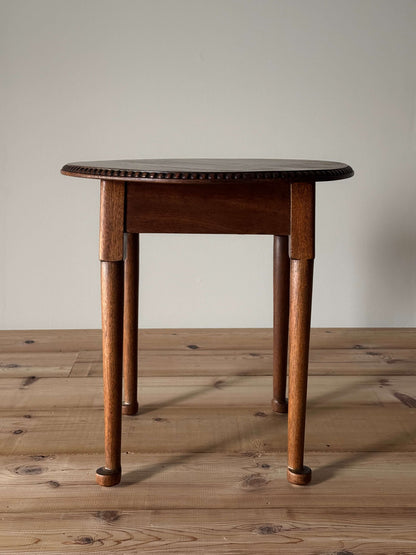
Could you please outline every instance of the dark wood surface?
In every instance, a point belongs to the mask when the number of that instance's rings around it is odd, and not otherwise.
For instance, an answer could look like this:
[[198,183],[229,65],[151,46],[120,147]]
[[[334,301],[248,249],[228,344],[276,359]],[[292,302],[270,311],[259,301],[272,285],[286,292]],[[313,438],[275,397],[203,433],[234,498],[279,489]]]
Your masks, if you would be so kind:
[[304,460],[305,427],[307,391],[311,309],[312,298],[313,270],[314,261],[310,259],[290,260],[290,290],[289,313],[289,385],[288,408],[288,462],[287,477],[289,482],[299,485],[307,485],[311,479],[311,469],[303,464]]
[[106,180],[102,180],[100,190],[100,224],[99,247],[99,256],[101,261],[114,261],[123,260],[124,254],[124,231],[125,187],[121,182]]
[[103,367],[105,450],[105,466],[98,468],[96,472],[96,480],[99,485],[106,486],[113,486],[120,482],[121,476],[121,439],[122,417],[122,385],[123,363],[123,289],[124,261],[101,261],[102,313]]
[[125,185],[118,181],[102,180],[100,192],[100,247],[99,252],[101,263],[101,301],[103,344],[104,417],[105,439],[105,466],[98,468],[96,472],[96,479],[98,484],[104,486],[112,486],[120,482],[121,476],[121,427],[122,405],[123,349],[123,312],[124,288],[124,220]]
[[286,413],[288,409],[286,394],[288,341],[289,300],[290,261],[289,256],[289,242],[287,236],[274,236],[273,273],[273,387],[272,410],[279,413]]
[[139,238],[138,234],[125,233],[125,240],[124,283],[124,316],[123,339],[123,367],[124,397],[122,413],[128,415],[135,415],[138,411],[137,387],[138,359],[138,313],[139,259]]
[[291,187],[290,222],[290,259],[314,259],[315,255],[315,183],[293,183]]
[[352,176],[354,172],[351,167],[344,163],[328,161],[276,159],[145,159],[141,160],[121,160],[74,162],[66,164],[61,171],[65,175],[81,177],[118,179],[132,181],[147,179],[178,180],[201,180],[270,179],[300,180],[312,182],[344,179]]
[[221,233],[289,235],[290,184],[284,182],[278,187],[269,181],[263,182],[241,181],[228,183],[226,187],[219,183],[178,182],[175,186],[156,181],[143,183],[139,186],[128,182],[126,197],[126,231],[132,233]]

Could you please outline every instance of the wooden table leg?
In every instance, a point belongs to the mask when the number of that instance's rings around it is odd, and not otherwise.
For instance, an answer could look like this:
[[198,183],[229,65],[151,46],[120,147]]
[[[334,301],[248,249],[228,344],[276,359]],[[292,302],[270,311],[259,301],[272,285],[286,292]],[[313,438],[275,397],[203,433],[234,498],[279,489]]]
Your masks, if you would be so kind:
[[291,183],[291,192],[290,277],[289,324],[289,389],[288,412],[288,481],[294,484],[305,485],[311,481],[311,469],[303,464],[308,370],[313,270],[313,266],[315,254],[315,183]]
[[98,469],[96,473],[97,484],[104,486],[113,486],[120,482],[121,476],[121,427],[122,375],[123,329],[123,283],[124,261],[115,261],[109,262],[101,261],[102,303],[103,356],[104,406],[105,432],[105,466]]
[[311,481],[311,469],[303,464],[304,456],[304,445],[307,387],[310,327],[313,271],[313,260],[291,260],[290,281],[289,347],[289,397],[288,420],[288,469],[287,473],[289,482],[299,485],[305,485]]
[[138,334],[138,234],[125,233],[126,255],[124,265],[124,334],[123,353],[124,397],[122,409],[122,413],[126,415],[135,415],[138,411],[137,388],[138,356],[138,346],[137,342]]
[[125,186],[122,182],[107,180],[101,180],[100,226],[101,293],[103,348],[104,415],[105,423],[105,466],[100,468],[96,472],[97,483],[102,486],[112,486],[120,482],[121,476],[121,424],[122,420],[123,332],[124,264],[124,250],[123,243]]
[[289,297],[289,283],[290,263],[288,247],[288,236],[274,236],[273,301],[274,307],[273,330],[273,388],[272,411],[279,413],[287,413],[288,408],[286,395],[287,358],[288,344]]

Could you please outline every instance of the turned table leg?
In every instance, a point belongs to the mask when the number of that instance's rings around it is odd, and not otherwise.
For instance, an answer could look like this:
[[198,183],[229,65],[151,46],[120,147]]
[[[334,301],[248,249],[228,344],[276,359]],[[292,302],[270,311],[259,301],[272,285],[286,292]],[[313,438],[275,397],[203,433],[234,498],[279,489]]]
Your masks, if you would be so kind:
[[304,465],[304,448],[309,349],[313,273],[315,230],[315,183],[293,183],[291,187],[290,242],[290,287],[289,304],[289,389],[288,412],[288,468],[287,473],[288,481],[294,484],[305,485],[311,481],[311,469]]
[[98,469],[96,475],[98,484],[104,486],[111,486],[120,482],[121,476],[121,414],[122,380],[123,325],[123,261],[118,261],[114,262],[101,262],[102,302],[103,357],[104,408],[105,442],[105,466]]
[[273,301],[274,306],[273,315],[273,388],[272,411],[279,413],[286,413],[288,409],[286,394],[287,360],[288,342],[289,297],[289,281],[290,263],[288,247],[288,236],[274,236]]
[[312,292],[313,260],[291,260],[290,294],[289,341],[289,398],[288,421],[288,479],[292,484],[305,485],[311,480],[311,469],[303,464],[304,450],[305,425],[308,367],[310,325]]
[[121,438],[122,404],[123,320],[124,274],[124,248],[123,241],[124,219],[124,201],[125,187],[123,182],[102,180],[101,185],[100,226],[101,293],[103,348],[104,417],[105,439],[105,466],[100,468],[96,472],[96,479],[98,484],[104,486],[112,486],[120,482],[121,476]]
[[128,415],[135,415],[138,411],[137,388],[138,354],[138,269],[138,234],[125,233],[126,256],[124,266],[124,329],[123,352],[124,398],[122,409],[122,413]]

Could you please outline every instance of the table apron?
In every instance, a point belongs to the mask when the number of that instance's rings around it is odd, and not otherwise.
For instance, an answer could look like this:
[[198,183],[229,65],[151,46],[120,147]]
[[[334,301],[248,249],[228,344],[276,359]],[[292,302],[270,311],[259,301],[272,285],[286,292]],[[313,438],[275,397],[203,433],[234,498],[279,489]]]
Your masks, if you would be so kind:
[[290,235],[290,184],[286,182],[262,181],[257,180],[252,182],[186,182],[182,183],[132,182],[126,182],[125,231],[132,233],[169,233],[256,234]]

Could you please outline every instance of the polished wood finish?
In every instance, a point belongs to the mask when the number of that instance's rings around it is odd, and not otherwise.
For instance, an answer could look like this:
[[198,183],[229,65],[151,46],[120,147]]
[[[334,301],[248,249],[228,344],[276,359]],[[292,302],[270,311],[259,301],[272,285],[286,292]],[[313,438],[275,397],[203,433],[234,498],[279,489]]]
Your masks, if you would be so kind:
[[289,342],[289,396],[288,419],[288,481],[298,485],[306,485],[311,480],[311,469],[303,465],[304,449],[305,426],[309,345],[312,294],[313,260],[291,260],[290,277]]
[[121,476],[121,425],[122,403],[122,372],[123,350],[123,282],[124,264],[122,260],[114,262],[101,262],[102,308],[103,354],[104,407],[105,441],[105,466],[98,469],[96,474],[97,484],[104,486],[113,486],[120,482]]
[[[141,369],[140,387],[142,415],[138,418],[123,418],[123,486],[109,489],[96,487],[91,472],[102,449],[103,414],[101,361],[93,372],[79,377],[76,371],[86,356],[101,351],[101,330],[0,330],[0,501],[0,551],[7,554],[100,552],[104,554],[135,553],[217,554],[222,553],[309,555],[313,553],[412,554],[416,552],[416,512],[415,417],[409,398],[416,399],[416,328],[344,329],[311,329],[311,367],[308,390],[307,463],[314,467],[314,479],[306,489],[288,485],[282,473],[286,463],[286,418],[272,413],[269,402],[272,379],[272,329],[141,329],[139,337]],[[245,370],[262,358],[262,375],[245,375]]]
[[315,183],[299,182],[291,184],[290,245],[290,283],[289,320],[289,387],[288,430],[288,462],[287,477],[289,482],[298,485],[307,485],[311,479],[311,469],[303,464],[304,451],[308,369],[313,273],[313,260],[315,256]]
[[274,305],[273,314],[273,388],[272,411],[279,413],[286,413],[288,409],[286,395],[287,358],[288,346],[289,297],[289,288],[290,266],[288,236],[274,236],[273,305]]
[[125,185],[116,181],[101,180],[100,209],[100,250],[99,252],[100,260],[109,261],[117,261],[123,259],[124,251],[123,237],[124,223]]
[[[287,332],[289,326],[289,399],[288,480],[295,484],[303,485],[309,482],[311,473],[303,464],[313,261],[315,254],[315,182],[347,178],[353,175],[353,170],[343,163],[301,160],[220,159],[132,160],[70,163],[61,169],[64,175],[101,178],[100,258],[103,262],[102,295],[104,340],[103,353],[105,404],[106,467],[97,471],[97,481],[103,485],[112,485],[120,481],[121,417],[121,347],[123,339],[123,307],[120,299],[123,289],[123,234],[127,234],[127,258],[125,264],[124,368],[125,390],[124,414],[137,413],[137,254],[135,233],[222,233],[274,235],[274,368],[272,408],[274,412],[285,412],[287,408],[286,396]],[[288,247],[290,239],[290,298],[288,302],[289,263]],[[84,370],[79,366],[77,371],[80,376]]]
[[306,182],[291,183],[291,209],[290,220],[291,224],[290,233],[290,259],[314,259],[315,255],[315,249],[314,245],[315,239],[315,184]]
[[126,231],[133,233],[219,233],[288,235],[290,223],[289,218],[290,193],[288,183],[261,180],[254,182],[246,181],[226,183],[222,181],[213,183],[203,182],[191,183],[179,183],[173,187],[171,183],[148,182],[139,184],[127,183]]
[[123,365],[124,399],[122,409],[122,413],[128,415],[135,415],[138,411],[137,388],[138,356],[138,283],[139,266],[138,262],[139,252],[139,239],[137,234],[125,233],[125,239],[126,255],[124,265],[124,316],[123,349]]
[[67,164],[61,170],[62,174],[78,177],[96,178],[128,181],[159,180],[166,180],[172,182],[187,180],[200,182],[205,180],[212,181],[254,180],[261,179],[285,180],[289,182],[297,182],[299,179],[310,182],[344,179],[352,176],[354,172],[350,166],[340,162],[308,160],[256,159],[144,159],[140,160],[124,160],[75,162]]

